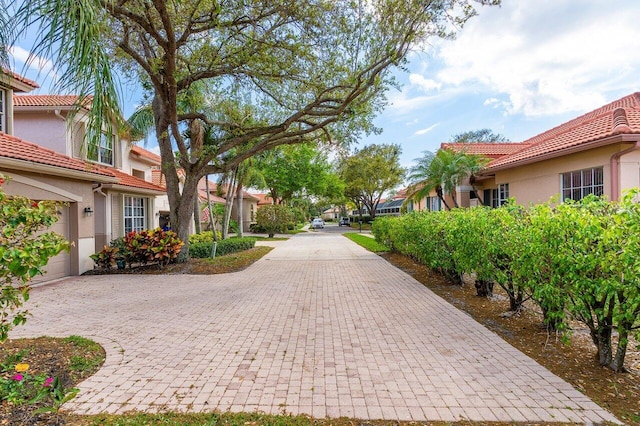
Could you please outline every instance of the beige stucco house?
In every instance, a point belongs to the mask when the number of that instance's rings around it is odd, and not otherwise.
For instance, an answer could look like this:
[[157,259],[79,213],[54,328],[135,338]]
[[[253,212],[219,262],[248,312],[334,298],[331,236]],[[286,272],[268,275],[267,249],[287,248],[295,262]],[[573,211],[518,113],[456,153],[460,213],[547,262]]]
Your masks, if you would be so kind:
[[640,186],[640,93],[634,93],[533,137],[521,143],[499,144],[443,144],[442,149],[464,149],[470,153],[486,155],[493,159],[486,168],[478,174],[475,186],[483,200],[474,199],[468,180],[457,188],[458,204],[463,207],[481,204],[497,207],[511,197],[519,204],[541,203],[549,201],[553,197],[559,197],[559,201],[570,199],[578,200],[589,194],[603,195],[612,200],[618,200],[625,190]]
[[2,188],[10,195],[21,195],[36,200],[54,200],[66,203],[59,210],[60,219],[52,228],[73,243],[71,253],[62,253],[51,260],[45,268],[46,274],[34,281],[49,280],[82,273],[94,266],[89,256],[113,239],[123,235],[130,230],[148,229],[158,226],[158,217],[154,213],[155,198],[164,194],[164,189],[152,183],[149,164],[131,154],[131,145],[127,140],[105,134],[96,150],[87,150],[83,138],[87,111],[82,110],[72,119],[70,114],[78,97],[72,96],[40,95],[16,95],[36,88],[37,84],[12,73],[5,72],[0,81],[2,124],[0,135],[0,172],[10,178]]
[[94,241],[93,252],[98,251],[112,240],[120,237],[131,231],[138,231],[159,226],[156,204],[156,198],[165,194],[165,189],[152,183],[151,171],[154,162],[134,148],[130,141],[117,135],[116,129],[107,129],[101,138],[99,146],[94,149],[88,149],[85,138],[85,132],[88,109],[82,109],[74,116],[72,112],[77,102],[77,96],[43,95],[15,95],[14,100],[14,134],[18,137],[72,158],[85,161],[107,171],[117,178],[117,182],[107,183],[96,183],[93,187],[92,203],[94,231]]

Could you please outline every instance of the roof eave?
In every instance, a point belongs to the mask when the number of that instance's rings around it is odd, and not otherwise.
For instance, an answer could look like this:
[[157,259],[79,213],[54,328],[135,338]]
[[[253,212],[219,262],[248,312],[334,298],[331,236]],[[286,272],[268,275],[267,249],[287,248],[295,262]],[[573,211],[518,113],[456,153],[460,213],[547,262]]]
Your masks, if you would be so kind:
[[0,73],[0,84],[4,85],[9,87],[16,92],[23,93],[27,93],[35,90],[38,86],[34,87],[31,85],[12,77],[5,74]]
[[527,165],[576,153],[617,143],[626,143],[624,142],[634,143],[640,140],[640,134],[618,134],[582,144],[533,157],[494,167],[489,167],[478,175],[482,175],[490,174],[496,171],[500,171],[520,166]]
[[136,160],[151,165],[155,165],[160,166],[162,162],[152,158],[151,158],[142,154],[134,153],[136,152],[130,152],[130,155]]
[[82,180],[103,183],[112,183],[117,182],[117,178],[86,171],[82,171],[28,161],[4,157],[0,157],[0,167],[4,167],[8,169],[32,172],[36,173]]
[[123,192],[127,192],[139,194],[152,195],[165,195],[166,191],[160,189],[156,190],[147,188],[142,188],[115,183],[103,186],[103,187],[107,189],[111,189]]

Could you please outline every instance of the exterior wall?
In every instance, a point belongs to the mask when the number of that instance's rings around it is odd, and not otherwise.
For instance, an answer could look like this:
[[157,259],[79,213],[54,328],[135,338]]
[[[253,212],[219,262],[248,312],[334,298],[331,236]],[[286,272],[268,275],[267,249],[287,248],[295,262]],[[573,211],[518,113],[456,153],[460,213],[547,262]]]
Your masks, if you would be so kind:
[[123,166],[122,170],[127,173],[133,175],[133,170],[137,170],[144,171],[144,180],[152,183],[152,169],[154,168],[147,163],[133,159],[129,155],[125,155],[123,162]]
[[14,126],[14,135],[22,139],[32,142],[61,154],[71,156],[71,152],[67,151],[68,147],[66,121],[54,114],[54,111],[42,112],[26,112],[24,111],[15,113]]
[[621,194],[618,195],[623,195],[626,190],[633,188],[640,187],[640,151],[633,151],[622,156],[619,162],[619,172],[620,184],[619,186]]
[[93,190],[91,182],[81,181],[59,177],[38,175],[27,173],[18,173],[8,170],[1,170],[3,174],[8,175],[11,179],[5,183],[4,188],[7,194],[24,196],[36,200],[52,200],[68,203],[68,233],[67,237],[73,244],[69,257],[69,270],[72,275],[80,274],[93,267],[93,262],[88,256],[94,253],[94,226],[93,217],[84,213],[84,207],[93,207]]
[[[603,167],[604,181],[604,193],[607,197],[611,198],[611,176],[610,159],[613,154],[621,150],[621,145],[613,145],[567,155],[561,157],[501,171],[496,171],[495,178],[495,185],[509,183],[509,196],[515,198],[516,202],[520,204],[541,203],[548,202],[550,198],[560,194],[560,174],[567,172],[596,167]],[[637,158],[633,163],[630,156],[624,156],[624,170],[628,175],[630,170],[635,168],[635,176],[639,175]],[[624,181],[632,181],[634,178],[625,178]],[[483,189],[489,189],[484,184]],[[635,180],[637,186],[638,179]]]

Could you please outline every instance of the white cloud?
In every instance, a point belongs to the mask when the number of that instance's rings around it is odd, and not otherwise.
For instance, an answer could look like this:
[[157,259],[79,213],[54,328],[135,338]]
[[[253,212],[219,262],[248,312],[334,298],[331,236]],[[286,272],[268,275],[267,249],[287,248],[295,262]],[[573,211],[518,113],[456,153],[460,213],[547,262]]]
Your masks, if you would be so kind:
[[[472,19],[455,40],[436,44],[436,55],[443,63],[443,67],[434,75],[414,79],[413,84],[435,87],[439,83],[444,91],[448,86],[463,87],[472,90],[505,95],[509,100],[501,104],[508,114],[523,114],[527,116],[547,115],[592,109],[606,103],[608,92],[631,92],[640,86],[640,57],[634,53],[640,51],[640,38],[637,28],[637,17],[640,13],[640,3],[635,0],[620,0],[614,8],[607,2],[596,0],[583,0],[578,4],[571,0],[539,0],[534,2],[517,1],[504,3],[500,8],[482,8],[479,16]],[[499,105],[491,99],[488,106]]]
[[431,102],[434,98],[433,96],[421,95],[412,97],[406,89],[401,92],[395,92],[388,96],[389,106],[389,111],[394,114],[399,115],[403,115],[416,110],[423,108]]
[[53,73],[54,67],[53,63],[49,60],[45,58],[33,55],[28,51],[21,47],[17,46],[13,46],[9,48],[9,52],[14,59],[19,62],[26,65],[28,68],[36,70],[40,72]]
[[415,86],[422,91],[426,93],[436,90],[439,90],[441,87],[441,83],[439,83],[434,80],[430,79],[426,79],[420,74],[413,73],[409,75],[409,80],[411,85]]
[[428,133],[434,129],[440,124],[438,123],[437,123],[430,126],[426,128],[422,129],[421,129],[415,132],[414,135],[419,136],[424,135]]
[[486,99],[483,103],[483,105],[488,106],[495,105],[499,104],[499,100],[496,98],[492,98],[494,97]]

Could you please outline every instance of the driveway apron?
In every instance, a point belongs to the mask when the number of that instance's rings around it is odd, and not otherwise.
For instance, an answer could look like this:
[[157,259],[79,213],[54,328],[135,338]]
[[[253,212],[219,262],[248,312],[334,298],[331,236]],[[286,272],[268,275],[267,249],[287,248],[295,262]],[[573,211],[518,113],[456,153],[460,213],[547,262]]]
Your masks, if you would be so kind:
[[13,333],[11,337],[81,335],[101,342],[108,355],[102,368],[79,386],[81,393],[64,408],[80,413],[143,411],[254,411],[368,419],[451,421],[459,420],[598,423],[617,419],[581,393],[395,267],[340,235],[321,233],[295,235],[243,272],[208,276],[174,275],[122,275],[77,277],[33,289],[28,305],[33,316]]

